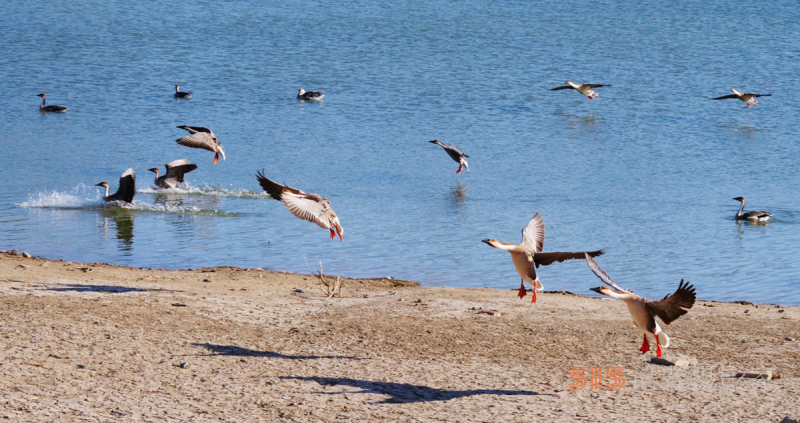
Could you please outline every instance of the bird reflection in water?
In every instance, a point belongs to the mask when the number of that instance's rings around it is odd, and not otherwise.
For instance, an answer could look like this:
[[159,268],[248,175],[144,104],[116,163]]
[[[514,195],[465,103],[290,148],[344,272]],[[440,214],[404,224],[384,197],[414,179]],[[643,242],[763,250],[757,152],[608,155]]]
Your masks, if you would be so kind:
[[154,195],[154,204],[161,204],[169,208],[178,207],[183,207],[183,196],[179,194],[162,192],[163,191],[157,191]]
[[453,201],[453,205],[460,208],[465,204],[467,196],[467,191],[468,185],[464,185],[459,182],[455,188],[451,192],[452,199]]
[[109,220],[113,221],[117,234],[117,238],[119,242],[118,246],[120,251],[131,251],[133,242],[133,234],[134,214],[132,210],[126,208],[116,207],[106,207],[101,209],[103,220],[103,227],[104,231],[108,231],[109,227]]

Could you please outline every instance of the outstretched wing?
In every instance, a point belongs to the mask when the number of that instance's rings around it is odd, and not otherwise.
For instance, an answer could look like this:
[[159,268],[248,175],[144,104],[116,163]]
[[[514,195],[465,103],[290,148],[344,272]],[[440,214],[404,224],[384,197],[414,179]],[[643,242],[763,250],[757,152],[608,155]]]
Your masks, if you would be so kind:
[[761,94],[749,93],[745,93],[745,95],[748,95],[754,97],[771,96],[771,94]]
[[739,97],[735,94],[730,94],[732,95],[728,95],[715,98],[710,98],[713,100],[717,100],[728,99],[737,98]]
[[326,229],[330,229],[330,224],[327,218],[332,211],[327,201],[316,195],[289,193],[282,194],[282,200],[286,207],[292,214],[301,219],[315,223],[319,226]]
[[132,168],[128,168],[121,176],[119,182],[119,186],[118,190],[114,196],[116,200],[123,201],[129,203],[133,203],[136,191],[135,186],[135,174]]
[[259,183],[264,190],[273,198],[277,200],[282,201],[283,200],[282,195],[283,191],[287,190],[295,194],[305,194],[303,191],[287,186],[277,183],[268,179],[264,174],[263,170],[258,172],[256,176]]
[[537,268],[541,266],[546,266],[556,262],[562,262],[566,260],[577,259],[584,259],[586,253],[591,257],[596,257],[601,255],[604,253],[601,249],[596,251],[586,252],[540,252],[535,254],[533,258]]
[[562,86],[551,89],[549,90],[554,91],[568,89],[575,89],[571,86],[567,85],[566,86]]
[[679,287],[672,295],[668,295],[663,299],[659,301],[650,301],[645,304],[648,309],[655,315],[659,317],[665,324],[669,324],[681,316],[687,313],[688,309],[692,308],[696,298],[694,287],[687,282],[681,280]]
[[207,132],[195,132],[195,133],[179,139],[175,141],[180,145],[193,148],[205,149],[216,153],[216,140],[214,136]]
[[522,241],[520,246],[527,250],[528,252],[536,254],[542,251],[544,239],[545,226],[542,219],[541,215],[537,212],[522,231]]
[[619,291],[629,293],[633,293],[633,291],[622,288],[613,281],[597,264],[588,253],[583,253],[589,267],[597,277],[601,279],[604,283],[614,288]]
[[606,87],[613,86],[610,84],[582,84],[592,89],[602,87]]
[[188,173],[198,168],[197,164],[190,164],[188,160],[184,159],[180,159],[171,162],[166,165],[167,173],[167,178],[174,178],[180,183],[184,183],[184,174]]

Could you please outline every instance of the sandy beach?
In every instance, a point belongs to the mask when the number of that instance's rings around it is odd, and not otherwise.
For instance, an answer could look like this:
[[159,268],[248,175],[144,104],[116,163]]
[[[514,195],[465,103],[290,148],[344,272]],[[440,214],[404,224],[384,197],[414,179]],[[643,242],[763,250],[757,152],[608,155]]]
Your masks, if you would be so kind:
[[[512,290],[420,287],[408,281],[347,279],[342,298],[326,298],[314,276],[235,268],[170,271],[56,261],[1,254],[0,259],[0,374],[0,418],[21,422],[63,421],[68,422],[148,421],[186,422],[315,421],[439,421],[443,422],[660,421],[776,422],[800,415],[800,387],[797,382],[800,345],[800,331],[800,308],[698,301],[690,313],[666,328],[673,342],[663,353],[664,359],[685,361],[691,364],[677,367],[647,363],[655,353],[639,354],[641,338],[622,302],[557,293],[539,294],[536,305],[517,298]],[[624,383],[617,391],[608,375],[608,367],[620,368]],[[734,378],[734,374],[768,372],[776,378]],[[583,366],[586,383],[582,390],[569,371],[578,374]],[[602,376],[591,378],[598,367]]]

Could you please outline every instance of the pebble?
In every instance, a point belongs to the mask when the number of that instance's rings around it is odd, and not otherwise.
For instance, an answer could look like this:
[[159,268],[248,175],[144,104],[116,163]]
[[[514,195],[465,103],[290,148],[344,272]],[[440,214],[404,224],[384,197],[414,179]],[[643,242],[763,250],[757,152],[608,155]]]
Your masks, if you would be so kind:
[[301,288],[295,288],[293,291],[293,292],[298,293],[302,293],[305,291]]
[[795,339],[791,337],[785,337],[784,340],[787,341],[791,342],[795,341]]
[[650,363],[668,366],[674,366],[679,367],[691,365],[695,365],[699,362],[696,358],[688,356],[682,354],[678,354],[674,357],[668,358],[662,358],[652,357],[649,361]]
[[31,254],[30,254],[27,252],[23,252],[22,255],[23,257],[28,258],[32,258]]
[[9,252],[13,255],[19,255],[19,251],[17,249],[13,249]]
[[203,282],[211,282],[210,279],[203,279]]
[[781,423],[800,423],[800,419],[793,418],[789,416],[785,416],[780,422]]

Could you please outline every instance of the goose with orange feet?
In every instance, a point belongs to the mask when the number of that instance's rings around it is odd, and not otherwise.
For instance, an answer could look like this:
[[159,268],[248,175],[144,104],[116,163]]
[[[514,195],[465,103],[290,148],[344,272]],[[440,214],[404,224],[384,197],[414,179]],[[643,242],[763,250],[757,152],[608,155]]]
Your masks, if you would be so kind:
[[464,166],[469,173],[469,167],[466,158],[470,157],[462,152],[457,148],[451,144],[446,146],[438,140],[433,140],[428,142],[436,144],[442,147],[453,160],[459,163],[459,167],[456,174],[460,174]]
[[175,141],[180,145],[192,148],[206,149],[215,153],[214,161],[212,163],[213,166],[218,162],[220,153],[225,161],[225,151],[215,135],[210,129],[203,127],[197,127],[182,125],[177,127],[187,131],[191,134]]
[[551,89],[553,91],[568,89],[574,89],[583,95],[588,97],[589,101],[595,98],[599,98],[598,94],[592,89],[601,87],[612,86],[609,84],[576,84],[571,81],[567,81],[565,86],[562,86]]
[[756,98],[764,96],[771,96],[771,94],[742,93],[737,91],[735,88],[732,88],[733,94],[728,95],[715,98],[711,98],[712,100],[733,99],[738,99],[746,103],[748,108],[751,108],[751,106],[758,106],[758,102]]

